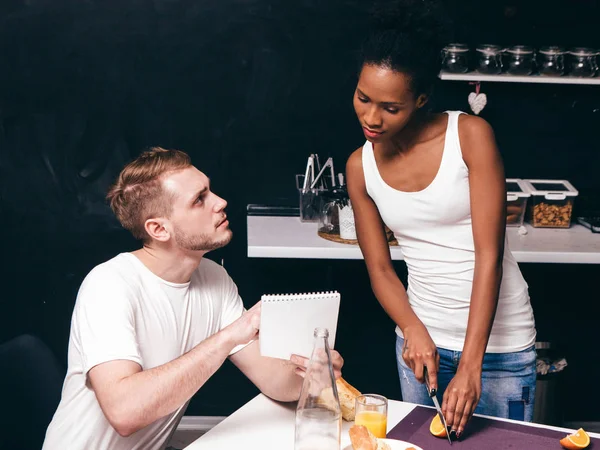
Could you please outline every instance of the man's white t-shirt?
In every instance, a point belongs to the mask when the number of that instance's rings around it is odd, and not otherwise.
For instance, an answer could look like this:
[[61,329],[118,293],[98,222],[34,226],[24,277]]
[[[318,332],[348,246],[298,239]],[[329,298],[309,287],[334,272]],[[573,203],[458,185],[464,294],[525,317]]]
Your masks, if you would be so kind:
[[132,253],[123,253],[91,270],[84,280],[78,293],[72,320],[68,352],[68,369],[59,406],[47,431],[43,450],[128,450],[141,449],[148,450],[164,448],[184,413],[187,404],[170,414],[127,437],[120,436],[108,422],[101,409],[94,392],[87,381],[88,371],[98,364],[114,360],[128,360],[136,362],[145,370],[165,364],[183,355],[205,339],[219,331],[240,317],[245,311],[235,284],[223,267],[204,257],[188,283],[179,284],[167,282],[154,274]]

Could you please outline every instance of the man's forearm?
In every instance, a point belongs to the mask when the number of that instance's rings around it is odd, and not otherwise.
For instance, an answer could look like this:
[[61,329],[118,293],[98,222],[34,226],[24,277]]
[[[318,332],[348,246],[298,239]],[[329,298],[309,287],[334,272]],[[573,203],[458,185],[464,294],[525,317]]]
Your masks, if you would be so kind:
[[235,345],[225,329],[202,342],[187,353],[169,363],[128,376],[116,382],[111,392],[111,396],[102,407],[110,422],[121,435],[128,435],[173,412],[187,402],[197,391],[216,371],[223,363]]
[[299,397],[303,382],[303,378],[295,373],[296,365],[288,361],[269,358],[267,364],[264,364],[263,369],[265,374],[268,374],[268,379],[261,380],[259,387],[262,393],[274,400],[286,402],[296,401]]

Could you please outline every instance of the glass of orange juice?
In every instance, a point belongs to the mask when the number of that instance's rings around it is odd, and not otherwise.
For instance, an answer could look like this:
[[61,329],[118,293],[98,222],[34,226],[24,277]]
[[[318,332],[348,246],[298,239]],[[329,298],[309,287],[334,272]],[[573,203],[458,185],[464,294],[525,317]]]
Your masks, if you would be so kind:
[[386,438],[387,422],[388,399],[383,396],[375,394],[364,394],[357,397],[355,401],[355,425],[363,425],[367,427],[376,438]]

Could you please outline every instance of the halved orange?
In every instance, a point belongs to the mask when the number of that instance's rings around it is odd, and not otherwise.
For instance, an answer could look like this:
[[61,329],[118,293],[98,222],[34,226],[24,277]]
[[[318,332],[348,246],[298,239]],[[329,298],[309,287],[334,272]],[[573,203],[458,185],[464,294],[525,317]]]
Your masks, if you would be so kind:
[[447,431],[443,424],[442,420],[441,419],[437,413],[430,424],[430,433],[435,436],[440,438],[444,438],[447,437]]
[[588,434],[581,428],[576,432],[560,440],[560,444],[565,448],[571,450],[586,449],[590,444],[590,438]]

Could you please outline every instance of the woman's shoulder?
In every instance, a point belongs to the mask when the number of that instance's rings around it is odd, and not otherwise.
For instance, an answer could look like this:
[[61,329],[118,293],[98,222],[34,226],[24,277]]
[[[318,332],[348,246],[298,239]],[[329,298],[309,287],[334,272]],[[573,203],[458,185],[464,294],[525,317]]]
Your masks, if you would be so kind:
[[469,167],[481,158],[486,164],[497,159],[498,152],[494,132],[492,126],[484,119],[480,117],[466,114],[461,114],[459,118],[458,127],[458,134],[463,158]]
[[458,115],[458,124],[459,132],[462,139],[463,136],[467,137],[473,135],[477,135],[481,133],[488,133],[493,132],[491,125],[484,119],[478,116],[468,114],[463,112],[457,111]]
[[351,164],[354,165],[358,165],[362,166],[362,158],[363,146],[360,146],[360,147],[353,151],[350,155],[347,160],[347,165]]
[[346,178],[353,181],[360,180],[364,179],[364,173],[362,156],[363,154],[363,145],[352,152],[348,158],[346,164]]

